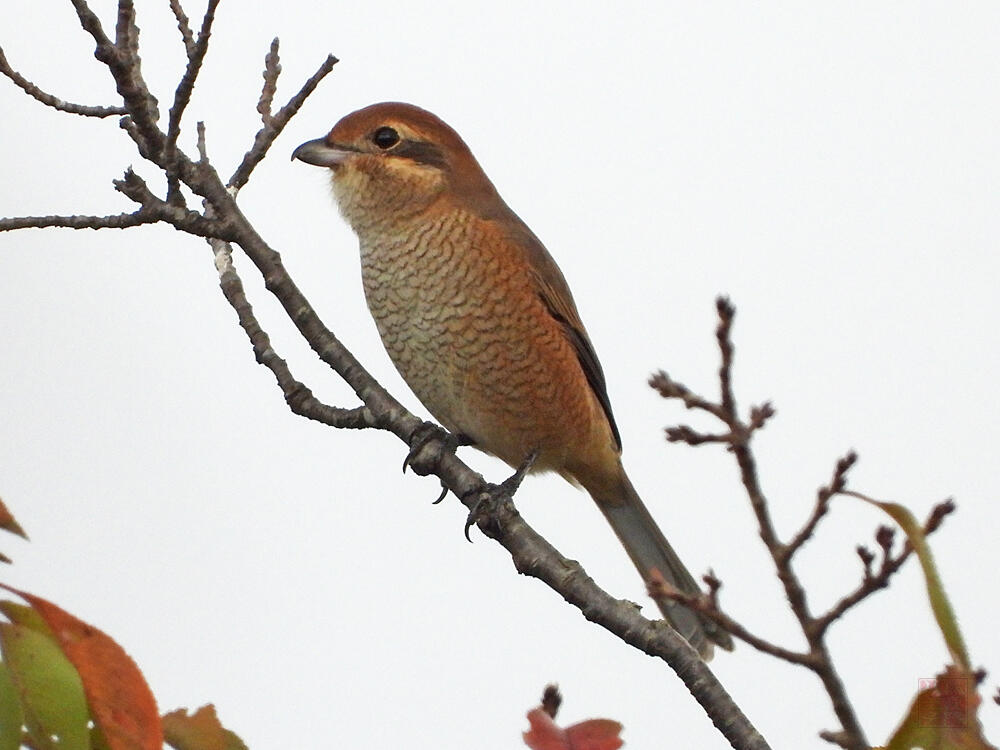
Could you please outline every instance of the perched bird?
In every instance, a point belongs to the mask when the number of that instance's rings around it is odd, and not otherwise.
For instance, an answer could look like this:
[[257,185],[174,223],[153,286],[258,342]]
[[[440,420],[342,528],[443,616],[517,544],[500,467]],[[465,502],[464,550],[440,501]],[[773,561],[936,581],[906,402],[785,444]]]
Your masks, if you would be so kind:
[[[372,105],[347,115],[324,137],[301,144],[291,158],[331,169],[333,193],[341,212],[359,238],[364,293],[382,340],[398,371],[431,414],[450,431],[516,468],[535,453],[532,471],[554,471],[587,490],[606,517],[647,584],[661,576],[682,592],[697,593],[700,589],[665,538],[628,479],[621,462],[621,442],[608,397],[604,374],[562,273],[541,242],[502,199],[460,136],[437,116],[412,105],[389,102]],[[730,638],[702,617],[677,603],[661,597],[657,602],[665,617],[705,659],[711,657],[711,641],[731,649]]]

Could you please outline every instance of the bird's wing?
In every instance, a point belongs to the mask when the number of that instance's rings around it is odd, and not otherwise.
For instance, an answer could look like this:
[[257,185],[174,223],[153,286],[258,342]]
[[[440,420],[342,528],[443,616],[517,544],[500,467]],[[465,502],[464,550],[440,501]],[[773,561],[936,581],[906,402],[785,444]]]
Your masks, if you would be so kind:
[[561,271],[544,246],[525,224],[518,220],[518,243],[527,250],[529,264],[539,295],[551,315],[559,324],[572,345],[589,384],[602,407],[612,431],[617,447],[621,450],[621,438],[613,415],[604,374],[596,353],[581,320],[568,285]]

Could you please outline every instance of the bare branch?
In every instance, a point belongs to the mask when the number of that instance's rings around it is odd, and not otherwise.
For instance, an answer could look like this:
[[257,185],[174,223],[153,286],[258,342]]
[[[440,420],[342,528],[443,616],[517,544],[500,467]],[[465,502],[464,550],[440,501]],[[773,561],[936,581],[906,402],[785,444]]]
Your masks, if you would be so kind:
[[265,156],[271,145],[290,120],[298,111],[319,83],[333,68],[338,61],[333,55],[329,55],[310,78],[279,112],[267,120],[263,128],[257,132],[251,149],[246,153],[241,163],[230,178],[226,186],[240,189],[246,183],[255,167]]
[[947,516],[956,510],[956,506],[953,498],[948,498],[933,507],[924,528],[924,534],[929,535],[937,530]]
[[717,339],[722,356],[722,360],[719,371],[721,400],[721,406],[730,419],[736,419],[738,415],[735,398],[733,393],[731,372],[734,349],[731,339],[731,330],[733,321],[735,317],[735,309],[728,298],[720,296],[716,300],[717,312],[720,320],[716,333]]
[[272,116],[272,105],[277,85],[277,80],[281,71],[279,52],[279,40],[276,36],[272,41],[269,51],[265,58],[265,67],[263,75],[264,82],[258,103],[257,110],[261,117],[262,122],[265,126],[269,124]]
[[868,580],[873,576],[872,567],[876,556],[871,552],[869,548],[864,545],[858,545],[856,548],[856,552],[861,560],[863,568],[863,579]]
[[816,504],[812,513],[804,526],[788,544],[785,550],[786,557],[791,557],[812,536],[818,523],[827,512],[829,508],[829,502],[832,496],[844,490],[846,486],[847,476],[850,469],[857,461],[857,455],[853,450],[841,458],[837,463],[831,482],[818,490]]
[[[767,744],[729,697],[708,667],[676,632],[662,620],[650,621],[641,616],[634,605],[611,597],[596,585],[577,562],[565,559],[550,544],[527,525],[510,502],[504,502],[490,519],[496,528],[495,538],[509,551],[519,573],[538,578],[557,591],[571,604],[579,608],[587,619],[598,624],[641,651],[666,661],[683,680],[692,694],[706,710],[715,725],[734,748],[767,748]],[[451,463],[459,460],[452,454],[443,456],[441,477],[452,487]]]
[[[873,593],[887,586],[892,576],[898,571],[913,552],[909,543],[905,542],[900,552],[894,556],[891,551],[893,535],[885,533],[883,525],[876,533],[876,541],[882,551],[882,559],[877,572],[871,571],[875,556],[866,549],[863,553],[859,547],[859,554],[865,567],[863,579],[856,589],[841,599],[826,612],[814,620],[814,627],[820,636],[837,620],[848,611]],[[953,502],[949,499],[933,507],[923,528],[923,534],[930,535],[940,527],[944,518],[956,509]],[[842,489],[841,494],[856,496],[852,491]]]
[[777,535],[767,499],[761,487],[755,458],[751,446],[752,436],[775,414],[770,402],[751,408],[748,421],[743,421],[739,415],[733,388],[732,368],[735,350],[730,336],[736,310],[727,298],[718,297],[715,304],[719,319],[716,335],[721,357],[719,370],[720,402],[714,403],[693,393],[661,372],[649,381],[664,397],[681,399],[687,407],[713,414],[729,428],[727,434],[700,433],[687,426],[667,428],[668,439],[695,445],[706,443],[724,443],[734,455],[739,467],[740,477],[757,521],[759,534],[771,557],[791,608],[809,645],[809,651],[803,654],[785,649],[756,636],[718,611],[718,607],[710,604],[706,614],[731,633],[763,651],[811,669],[822,681],[843,731],[837,734],[848,747],[858,750],[868,747],[863,731],[833,663],[823,637],[826,624],[811,615],[805,590],[792,565],[792,556],[812,534],[826,511],[832,488],[843,489],[843,476],[854,459],[844,460],[839,464],[830,487],[821,489],[812,515],[789,545],[783,544]]
[[298,111],[325,76],[330,73],[339,60],[331,54],[321,64],[317,70],[289,100],[273,118],[275,127],[279,132]]
[[137,55],[138,51],[138,28],[135,23],[135,10],[132,0],[119,0],[117,17],[115,46],[130,57]]
[[199,155],[199,159],[200,163],[207,163],[208,161],[206,135],[206,127],[204,121],[199,121],[196,126],[197,138],[197,148]]
[[211,34],[211,28],[219,0],[209,0],[197,40],[191,47],[186,47],[188,60],[185,71],[175,91],[174,100],[169,112],[167,135],[164,149],[162,165],[166,172],[168,180],[167,201],[178,206],[183,203],[176,163],[176,145],[180,132],[180,125],[183,114],[190,101],[196,80],[208,50],[208,44]]
[[201,214],[167,202],[152,193],[144,181],[131,170],[127,170],[122,179],[114,181],[115,189],[141,206],[137,212],[103,216],[78,215],[68,216],[36,216],[0,218],[0,232],[18,229],[60,227],[76,229],[123,229],[136,226],[163,222],[189,234],[207,238],[226,238],[232,235],[228,222],[207,218]]
[[732,433],[717,434],[711,433],[703,433],[695,430],[689,426],[685,425],[679,425],[665,428],[666,439],[670,442],[682,442],[692,446],[700,445],[706,443],[720,443],[729,444],[733,441],[733,437]]
[[765,402],[757,406],[752,406],[750,410],[750,418],[747,426],[750,433],[752,433],[763,428],[766,424],[776,413],[773,405],[769,402]]
[[189,103],[196,80],[208,50],[208,44],[211,34],[211,28],[219,0],[209,0],[197,40],[193,46],[193,50],[188,53],[188,62],[184,73],[175,91],[174,101],[169,113],[167,140],[165,148],[166,160],[168,164],[173,156],[176,143],[180,130],[180,124],[184,111]]
[[713,575],[704,577],[710,588],[709,595],[689,594],[679,590],[661,577],[652,581],[649,587],[649,593],[652,598],[668,598],[679,602],[691,609],[705,615],[727,632],[758,650],[788,662],[815,669],[817,665],[815,657],[809,652],[792,651],[756,635],[721,609],[718,604],[717,596],[721,583]]
[[95,57],[101,61],[100,54],[102,48],[113,48],[113,44],[104,31],[102,25],[97,17],[90,9],[85,0],[71,0],[82,26],[94,39],[99,48],[95,50]]
[[680,399],[688,409],[705,411],[728,424],[728,416],[719,405],[711,402],[693,392],[683,384],[674,380],[665,371],[661,370],[650,377],[648,384],[659,392],[662,397],[668,399]]
[[160,222],[162,218],[140,210],[133,213],[124,213],[106,216],[77,215],[65,216],[56,215],[46,216],[35,216],[0,218],[0,231],[6,231],[29,228],[45,228],[58,227],[76,229],[124,229],[132,227]]
[[60,111],[78,115],[101,118],[126,114],[125,108],[110,106],[92,106],[70,103],[44,91],[36,85],[22,76],[13,69],[6,58],[3,49],[0,47],[0,72],[7,77],[30,96],[45,105]]
[[149,91],[141,76],[137,46],[138,28],[128,26],[134,15],[131,3],[127,0],[120,0],[118,19],[118,35],[126,44],[126,48],[120,49],[107,37],[98,18],[90,9],[85,0],[71,0],[82,26],[96,41],[95,57],[108,67],[116,83],[117,90],[123,98],[131,126],[126,128],[144,156],[156,162],[162,152],[163,134],[155,125],[159,117],[157,100]]
[[142,179],[130,169],[125,172],[123,179],[114,181],[114,185],[117,190],[142,206],[140,212],[155,216],[158,220],[171,224],[174,228],[200,237],[226,239],[232,236],[229,224],[220,218],[212,218],[162,199],[152,193]]
[[169,0],[170,7],[175,17],[188,57],[194,54],[194,38],[190,26],[189,19],[184,12],[179,0]]
[[294,378],[287,364],[272,347],[269,337],[260,325],[246,296],[242,283],[232,263],[231,250],[229,244],[219,240],[209,240],[215,252],[216,265],[220,278],[220,286],[224,295],[237,314],[241,326],[251,341],[257,362],[267,367],[273,373],[289,407],[293,413],[334,427],[355,429],[374,427],[376,422],[370,411],[364,406],[352,409],[337,408],[324,404],[314,397],[312,392],[306,385]]

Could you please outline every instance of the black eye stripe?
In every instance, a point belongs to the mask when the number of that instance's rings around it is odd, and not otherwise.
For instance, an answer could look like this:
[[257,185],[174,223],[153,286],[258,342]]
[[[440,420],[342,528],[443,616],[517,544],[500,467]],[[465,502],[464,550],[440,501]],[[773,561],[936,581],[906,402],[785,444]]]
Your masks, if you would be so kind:
[[395,128],[388,126],[380,126],[369,135],[369,140],[379,149],[383,151],[391,151],[394,156],[406,158],[418,163],[443,169],[446,163],[443,151],[438,145],[424,141],[403,139]]
[[446,160],[442,149],[434,143],[407,140],[402,142],[398,148],[393,151],[394,155],[404,157],[425,165],[441,168],[446,167]]

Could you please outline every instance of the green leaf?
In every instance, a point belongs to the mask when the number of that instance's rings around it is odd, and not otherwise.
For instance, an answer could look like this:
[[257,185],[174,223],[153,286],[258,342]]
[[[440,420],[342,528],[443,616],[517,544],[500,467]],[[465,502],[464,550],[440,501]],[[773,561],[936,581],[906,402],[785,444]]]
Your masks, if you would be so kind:
[[81,680],[75,669],[57,645],[48,637],[25,625],[4,623],[0,627],[0,646],[13,683],[20,697],[25,723],[35,746],[41,750],[89,750],[89,714]]
[[956,617],[936,568],[931,551],[924,534],[921,525],[906,507],[897,503],[877,501],[863,496],[857,493],[850,494],[878,507],[891,516],[903,530],[918,557],[925,579],[932,610],[953,660],[966,673],[972,672],[969,656]]
[[4,615],[13,623],[27,627],[48,637],[56,643],[55,636],[40,614],[32,607],[4,599],[0,604],[0,612]]
[[9,670],[4,662],[0,662],[0,750],[18,750],[21,745],[22,728],[24,719],[17,690],[11,678]]

